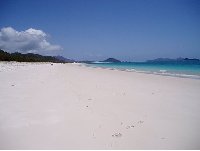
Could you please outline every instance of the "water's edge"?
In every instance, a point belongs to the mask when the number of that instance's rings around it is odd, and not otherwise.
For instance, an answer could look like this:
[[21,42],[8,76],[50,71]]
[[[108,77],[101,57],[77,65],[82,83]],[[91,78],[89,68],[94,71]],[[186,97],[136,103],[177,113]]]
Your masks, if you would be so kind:
[[159,70],[159,72],[157,71],[140,70],[132,68],[119,68],[115,66],[111,67],[112,66],[106,66],[102,65],[102,66],[99,64],[92,63],[92,64],[83,63],[82,65],[83,65],[87,67],[99,68],[104,69],[115,70],[129,72],[134,72],[138,73],[151,74],[155,75],[168,76],[182,78],[187,78],[200,80],[200,75],[191,74],[177,73],[172,73],[168,72],[165,70]]

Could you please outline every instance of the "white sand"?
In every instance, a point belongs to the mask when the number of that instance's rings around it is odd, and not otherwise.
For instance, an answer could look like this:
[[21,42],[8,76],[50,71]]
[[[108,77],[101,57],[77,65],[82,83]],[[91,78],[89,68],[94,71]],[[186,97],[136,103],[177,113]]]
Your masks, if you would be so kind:
[[0,64],[0,149],[200,149],[200,80],[154,75],[140,73],[85,67],[72,64],[61,64],[39,63],[34,64],[26,63],[1,63]]

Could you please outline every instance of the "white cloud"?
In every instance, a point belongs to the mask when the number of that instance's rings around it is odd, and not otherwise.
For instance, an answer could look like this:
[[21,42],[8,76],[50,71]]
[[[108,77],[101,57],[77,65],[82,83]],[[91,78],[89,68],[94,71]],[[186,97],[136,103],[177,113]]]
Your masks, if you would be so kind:
[[45,54],[49,54],[55,51],[62,50],[62,47],[58,45],[54,45],[48,42],[47,39],[48,35],[41,30],[38,30],[31,28],[24,31],[17,31],[11,27],[5,27],[7,28],[2,28],[0,32],[0,48],[6,50],[10,52],[16,52],[16,51],[24,53],[30,52],[37,53]]

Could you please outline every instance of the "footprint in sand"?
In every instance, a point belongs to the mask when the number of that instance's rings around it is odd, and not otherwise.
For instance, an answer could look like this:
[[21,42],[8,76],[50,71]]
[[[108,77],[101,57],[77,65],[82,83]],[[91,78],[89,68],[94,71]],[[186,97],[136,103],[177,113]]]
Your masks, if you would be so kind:
[[136,126],[132,125],[130,126],[126,126],[126,129],[134,128]]
[[122,134],[120,133],[116,133],[112,135],[112,137],[116,137],[117,138],[122,137]]
[[[126,129],[130,129],[135,127],[135,125],[130,125],[126,126]],[[144,123],[144,121],[138,121],[137,124],[139,124],[139,125]]]
[[95,134],[93,132],[92,138],[96,139]]
[[144,121],[138,121],[138,124],[140,124],[144,123]]

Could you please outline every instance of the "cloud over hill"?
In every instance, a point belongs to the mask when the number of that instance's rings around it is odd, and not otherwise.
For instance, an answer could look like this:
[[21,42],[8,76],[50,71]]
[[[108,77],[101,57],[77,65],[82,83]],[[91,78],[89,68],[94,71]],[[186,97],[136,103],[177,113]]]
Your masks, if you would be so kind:
[[32,52],[30,53],[43,53],[47,54],[51,53],[55,51],[62,50],[62,47],[58,45],[51,44],[47,39],[48,37],[46,33],[41,30],[30,28],[24,31],[18,31],[11,27],[5,27],[1,29],[0,34],[0,48],[6,50],[10,52],[14,52],[16,51],[24,53]]

